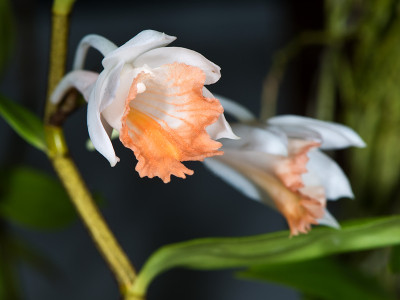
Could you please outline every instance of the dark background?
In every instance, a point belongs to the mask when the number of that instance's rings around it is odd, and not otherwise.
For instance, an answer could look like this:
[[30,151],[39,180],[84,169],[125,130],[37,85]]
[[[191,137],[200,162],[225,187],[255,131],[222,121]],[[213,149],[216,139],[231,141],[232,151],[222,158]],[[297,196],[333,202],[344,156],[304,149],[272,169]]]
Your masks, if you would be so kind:
[[[222,68],[222,79],[208,88],[212,91],[234,99],[258,114],[263,80],[271,64],[273,54],[304,28],[316,28],[322,24],[322,10],[318,1],[199,1],[195,2],[175,1],[136,2],[115,0],[106,2],[77,0],[71,20],[69,70],[74,50],[80,39],[87,34],[98,33],[120,46],[143,29],[153,29],[179,37],[172,45],[188,48],[199,52]],[[164,185],[160,179],[139,178],[134,169],[136,162],[132,152],[115,140],[116,153],[122,159],[115,168],[110,168],[108,161],[96,152],[88,152],[85,147],[87,138],[86,109],[81,109],[66,122],[66,136],[71,153],[91,190],[102,195],[106,199],[102,211],[111,228],[138,270],[150,254],[163,245],[201,237],[237,236],[252,235],[286,229],[284,218],[270,208],[248,199],[206,170],[200,162],[184,163],[196,173],[185,180],[173,178],[171,183]],[[51,232],[28,230],[12,224],[12,230],[21,235],[58,266],[59,274],[50,278],[23,264],[19,266],[20,282],[27,299],[119,299],[117,286],[81,222],[78,220],[68,228]],[[50,1],[29,1],[13,0],[18,35],[13,57],[0,84],[0,92],[22,103],[41,115],[45,97],[50,27]],[[276,285],[237,280],[231,271],[193,271],[182,269],[170,271],[156,279],[149,289],[148,299],[202,299],[254,299],[299,299],[296,292]],[[293,63],[279,94],[279,113],[305,113],[304,104],[309,86],[307,82],[315,67],[306,59],[316,54],[311,50]],[[24,163],[53,173],[49,162],[42,153],[24,144],[8,127],[4,122],[0,120],[0,135],[3,146],[0,150],[1,160],[10,164]],[[101,55],[94,51],[90,51],[86,69],[101,71]]]

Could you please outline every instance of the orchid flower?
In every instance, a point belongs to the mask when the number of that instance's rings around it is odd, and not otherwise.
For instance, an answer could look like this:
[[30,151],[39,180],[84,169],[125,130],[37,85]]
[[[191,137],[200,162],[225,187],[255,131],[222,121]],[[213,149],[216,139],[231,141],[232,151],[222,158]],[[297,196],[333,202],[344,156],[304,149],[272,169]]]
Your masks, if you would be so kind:
[[[89,135],[96,150],[109,160],[112,167],[120,160],[116,155],[109,136],[114,129],[119,132],[121,142],[133,151],[138,161],[136,169],[141,177],[147,176],[151,178],[158,175],[166,184],[172,175],[183,178],[187,175],[192,175],[193,171],[183,166],[182,161],[197,160],[201,161],[206,157],[221,155],[221,143],[214,140],[222,138],[237,138],[233,133],[223,114],[223,108],[219,102],[204,86],[218,81],[220,77],[220,68],[200,54],[188,49],[176,47],[164,47],[177,38],[152,30],[144,30],[119,48],[103,37],[96,35],[89,35],[83,38],[77,49],[73,70],[63,78],[53,93],[51,99],[54,104],[60,102],[70,88],[75,88],[81,92],[88,103],[87,120]],[[104,69],[100,74],[82,69],[89,46],[93,47],[104,55],[102,63]]]
[[218,96],[226,112],[237,118],[240,122],[232,125],[233,131],[242,138],[238,141],[227,140],[223,142],[224,155],[218,157],[205,159],[205,165],[217,175],[247,196],[270,205],[280,211],[287,220],[292,235],[309,232],[312,224],[322,224],[338,228],[339,224],[326,209],[326,200],[333,200],[343,197],[353,198],[352,190],[348,179],[337,163],[320,150],[339,149],[351,146],[364,147],[365,143],[353,130],[345,126],[330,122],[326,122],[300,116],[288,115],[274,117],[264,122],[258,121],[247,109],[228,99]]

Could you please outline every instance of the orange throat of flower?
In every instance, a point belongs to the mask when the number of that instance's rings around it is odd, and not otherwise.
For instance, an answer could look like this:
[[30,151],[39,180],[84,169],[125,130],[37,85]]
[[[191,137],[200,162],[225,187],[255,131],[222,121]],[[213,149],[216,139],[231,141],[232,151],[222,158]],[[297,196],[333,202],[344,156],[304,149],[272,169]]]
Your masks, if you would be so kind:
[[205,78],[204,74],[199,68],[177,63],[169,64],[153,70],[152,75],[142,72],[134,79],[125,103],[125,110],[122,120],[122,128],[120,134],[120,139],[122,143],[133,151],[138,161],[136,169],[141,177],[147,176],[151,178],[156,176],[161,178],[165,183],[169,182],[171,175],[184,178],[188,175],[192,175],[193,171],[185,167],[181,162],[193,160],[201,161],[206,157],[223,154],[219,149],[221,144],[211,139],[206,131],[206,127],[217,121],[219,115],[223,113],[223,109],[218,100],[204,97],[202,92]]

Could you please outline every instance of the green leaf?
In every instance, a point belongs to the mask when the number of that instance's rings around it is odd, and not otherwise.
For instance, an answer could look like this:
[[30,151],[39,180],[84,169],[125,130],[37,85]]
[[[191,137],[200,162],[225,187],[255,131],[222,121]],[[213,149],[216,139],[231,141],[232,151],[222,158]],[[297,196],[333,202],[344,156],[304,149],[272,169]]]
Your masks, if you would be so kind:
[[378,283],[377,281],[367,277],[357,270],[348,265],[345,266],[338,260],[330,258],[324,258],[320,259],[312,260],[301,262],[278,265],[255,266],[243,272],[239,272],[239,277],[247,279],[253,279],[265,281],[270,281],[290,286],[303,292],[308,295],[314,296],[325,300],[350,299],[376,300],[393,299]]
[[0,95],[0,114],[9,125],[25,140],[33,146],[39,149],[39,150],[46,151],[47,146],[46,145],[44,130],[42,123],[39,118],[29,111],[20,105]]
[[149,284],[159,274],[171,268],[180,267],[202,270],[209,270],[244,267],[263,264],[273,264],[297,262],[339,253],[369,249],[400,244],[400,216],[396,216],[349,222],[344,224],[341,230],[329,228],[315,228],[308,234],[289,238],[289,232],[285,231],[255,236],[236,238],[212,238],[200,239],[164,246],[153,254],[146,263],[130,290],[133,294],[144,295]]
[[1,178],[0,190],[2,191],[0,203],[0,215],[5,218],[21,225],[38,229],[48,229],[59,228],[70,224],[76,217],[75,211],[64,189],[58,180],[40,171],[31,168],[23,167],[18,167],[7,171],[3,171]]
[[2,71],[5,65],[5,64],[11,53],[12,48],[14,39],[14,27],[13,16],[10,4],[8,0],[1,0],[0,3],[0,71]]

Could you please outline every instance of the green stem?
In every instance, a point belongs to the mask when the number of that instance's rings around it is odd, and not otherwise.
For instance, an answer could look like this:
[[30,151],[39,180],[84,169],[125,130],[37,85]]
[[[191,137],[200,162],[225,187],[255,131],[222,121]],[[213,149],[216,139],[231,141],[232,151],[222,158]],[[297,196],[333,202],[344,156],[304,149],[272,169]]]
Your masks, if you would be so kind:
[[[57,14],[53,12],[52,17],[52,27],[51,40],[50,59],[48,81],[48,86],[47,95],[49,96],[65,73],[66,60],[67,52],[68,34],[69,22],[69,15],[63,15]],[[52,103],[48,100],[45,107],[45,114],[44,118],[45,124],[49,123],[51,115],[55,112],[57,107]]]
[[71,9],[73,1],[60,0],[56,0],[53,7],[52,30],[50,56],[50,62],[48,86],[48,98],[46,103],[44,120],[46,139],[48,147],[48,156],[52,163],[54,168],[67,191],[73,203],[91,235],[96,245],[112,271],[118,283],[123,296],[134,281],[136,276],[134,269],[128,258],[116,240],[102,217],[100,212],[94,202],[90,193],[68,153],[68,148],[66,144],[61,126],[55,126],[51,121],[53,116],[58,113],[58,107],[50,102],[49,98],[56,85],[63,76],[65,72],[69,22],[69,13]]
[[332,39],[324,32],[304,32],[285,47],[275,54],[271,68],[264,81],[263,86],[261,105],[261,111],[260,116],[261,120],[265,120],[274,115],[279,87],[285,72],[288,62],[296,56],[303,47],[311,45],[325,45],[331,43]]
[[335,85],[333,71],[333,64],[336,59],[336,53],[334,49],[327,49],[323,55],[322,58],[319,75],[319,81],[317,89],[316,102],[316,112],[313,114],[319,119],[329,121],[333,121],[334,117],[335,109]]
[[64,141],[63,133],[61,128],[51,127],[47,127],[46,132],[48,139],[53,138],[48,141],[51,158],[54,168],[64,185],[73,203],[83,220],[99,250],[108,264],[115,276],[119,284],[122,293],[124,294],[135,280],[135,272],[128,259],[111,232],[92,198],[90,193],[84,183],[75,165],[67,153],[67,147]]

